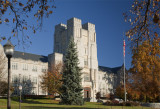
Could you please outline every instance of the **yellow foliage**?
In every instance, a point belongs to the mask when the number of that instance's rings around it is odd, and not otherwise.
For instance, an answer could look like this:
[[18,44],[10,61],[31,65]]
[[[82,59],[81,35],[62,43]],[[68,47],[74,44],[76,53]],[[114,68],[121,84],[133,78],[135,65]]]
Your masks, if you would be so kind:
[[[132,67],[130,70],[131,75],[133,75],[128,79],[132,80],[130,88],[134,91],[140,92],[142,92],[138,94],[143,94],[143,96],[148,96],[145,98],[150,98],[150,100],[155,100],[157,96],[160,96],[160,49],[159,40],[156,39],[156,38],[152,40],[154,41],[147,40],[143,42],[142,43],[142,44],[137,47],[137,49],[134,48],[132,51],[133,54],[132,59]],[[136,93],[136,97],[135,95],[131,95],[134,96],[136,99],[138,96]],[[140,95],[139,96],[140,98]]]

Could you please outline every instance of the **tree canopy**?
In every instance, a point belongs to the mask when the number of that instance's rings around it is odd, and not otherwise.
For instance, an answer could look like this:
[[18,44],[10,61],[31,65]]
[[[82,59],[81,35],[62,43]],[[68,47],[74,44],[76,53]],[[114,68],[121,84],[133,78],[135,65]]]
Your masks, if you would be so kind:
[[62,70],[61,72],[62,67],[62,63],[57,63],[59,64],[51,65],[51,67],[48,71],[44,72],[42,72],[44,73],[40,76],[42,80],[41,82],[41,86],[44,91],[49,92],[47,93],[51,95],[55,96],[53,95],[57,93],[58,94],[62,93],[60,92],[60,88],[62,85],[61,78],[62,80]]
[[145,41],[141,44],[138,47],[138,51],[137,49],[133,49],[132,52],[133,52],[132,61],[132,66],[130,69],[130,74],[131,72],[130,79],[131,83],[130,85],[132,89],[133,90],[137,92],[141,92],[138,94],[141,94],[144,98],[148,97],[150,101],[156,101],[157,97],[160,96],[160,49],[159,40],[154,39],[151,43],[149,40]]
[[127,30],[126,35],[129,40],[131,44],[131,48],[133,56],[132,57],[132,65],[129,71],[127,89],[129,94],[128,95],[130,94],[130,98],[135,99],[143,100],[158,101],[157,99],[159,95],[160,91],[159,86],[160,88],[160,80],[159,82],[160,74],[160,53],[160,45],[159,47],[160,39],[160,9],[160,0],[134,0],[130,10],[126,13],[123,14],[126,22],[130,23],[130,28]]
[[127,37],[131,40],[132,44],[132,46],[137,46],[141,41],[148,40],[153,40],[154,37],[159,37],[160,33],[160,11],[159,13],[160,5],[160,0],[134,0],[131,9],[129,10],[130,11],[123,14],[126,22],[129,22],[130,26],[130,28],[126,33]]
[[[5,30],[10,32],[13,34],[10,36],[3,36],[3,34],[0,34],[0,41],[4,41],[3,40],[12,38],[16,37],[18,41],[18,43],[22,42],[23,44],[27,42],[25,41],[29,41],[30,43],[32,42],[28,40],[30,39],[30,36],[24,31],[31,31],[34,33],[42,26],[43,18],[45,17],[49,17],[49,15],[53,13],[53,8],[55,8],[54,4],[54,0],[0,0],[0,26],[7,25],[8,25],[8,30]],[[21,32],[22,32],[22,36],[18,37],[18,33]],[[11,31],[9,27],[13,28],[11,29]]]

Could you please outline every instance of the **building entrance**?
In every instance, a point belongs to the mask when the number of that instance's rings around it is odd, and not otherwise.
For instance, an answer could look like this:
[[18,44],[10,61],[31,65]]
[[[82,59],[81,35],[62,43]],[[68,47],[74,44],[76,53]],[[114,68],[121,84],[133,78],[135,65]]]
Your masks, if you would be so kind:
[[91,88],[89,87],[84,87],[84,97],[85,101],[90,101],[91,95]]

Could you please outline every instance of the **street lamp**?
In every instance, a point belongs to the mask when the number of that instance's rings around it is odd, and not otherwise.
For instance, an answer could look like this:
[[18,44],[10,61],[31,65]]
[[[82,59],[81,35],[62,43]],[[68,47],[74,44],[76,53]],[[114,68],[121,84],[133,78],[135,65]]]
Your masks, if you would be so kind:
[[10,60],[14,52],[14,47],[10,41],[8,40],[6,44],[2,47],[4,47],[4,54],[5,52],[7,59],[8,57],[8,87],[7,100],[7,109],[11,109],[11,93],[10,86],[11,78],[11,74],[9,73],[11,73],[10,69],[11,71],[10,66]]
[[21,109],[21,95],[22,87],[23,86],[19,85],[20,96],[19,103],[19,109]]

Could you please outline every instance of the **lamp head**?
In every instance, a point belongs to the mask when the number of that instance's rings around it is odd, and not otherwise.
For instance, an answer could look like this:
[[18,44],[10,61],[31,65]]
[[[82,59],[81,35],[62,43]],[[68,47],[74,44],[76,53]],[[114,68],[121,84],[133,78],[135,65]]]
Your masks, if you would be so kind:
[[10,57],[11,58],[14,52],[14,47],[12,43],[11,43],[9,39],[6,44],[2,47],[4,47],[4,52],[8,58]]
[[22,90],[22,86],[20,84],[19,86],[19,90]]

